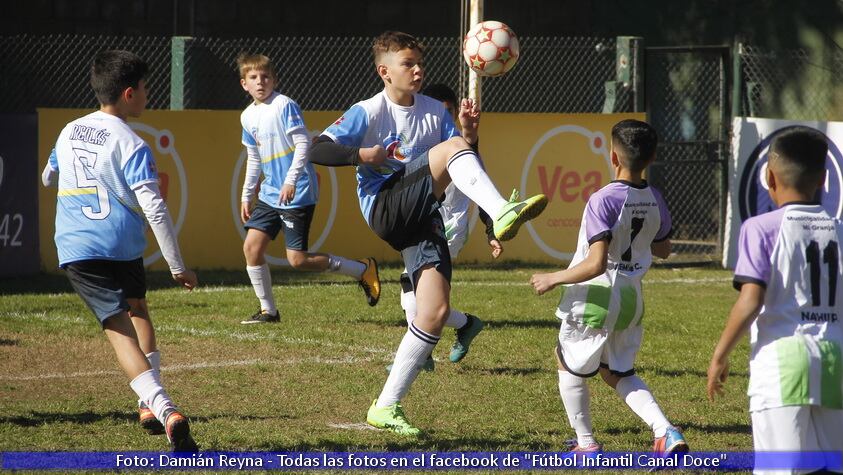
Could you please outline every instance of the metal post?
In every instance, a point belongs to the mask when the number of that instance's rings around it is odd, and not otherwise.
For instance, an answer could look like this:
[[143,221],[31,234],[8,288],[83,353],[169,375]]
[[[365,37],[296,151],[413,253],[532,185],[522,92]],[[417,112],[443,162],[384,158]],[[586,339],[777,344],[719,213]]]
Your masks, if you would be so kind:
[[184,110],[185,106],[185,56],[189,43],[193,39],[189,37],[176,36],[171,38],[171,75],[170,110]]

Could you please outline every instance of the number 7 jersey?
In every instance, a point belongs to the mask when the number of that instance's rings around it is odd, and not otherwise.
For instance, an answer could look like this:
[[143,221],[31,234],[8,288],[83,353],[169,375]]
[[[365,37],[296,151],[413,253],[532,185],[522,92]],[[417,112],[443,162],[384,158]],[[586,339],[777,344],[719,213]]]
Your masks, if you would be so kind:
[[734,284],[737,289],[745,283],[759,284],[766,289],[762,307],[750,330],[751,345],[749,394],[751,411],[791,405],[816,405],[843,410],[843,362],[840,357],[843,338],[840,319],[842,271],[839,246],[843,235],[841,221],[829,215],[819,203],[789,203],[774,211],[748,219],[741,228]]
[[604,273],[588,281],[566,286],[556,312],[557,318],[579,321],[593,328],[619,331],[641,323],[644,307],[641,289],[641,279],[652,264],[651,243],[668,239],[671,232],[671,218],[661,194],[645,182],[639,185],[619,180],[610,183],[593,194],[589,199],[583,214],[576,250],[569,267],[573,267],[585,259],[592,244],[601,240],[608,240],[608,253],[607,266]]

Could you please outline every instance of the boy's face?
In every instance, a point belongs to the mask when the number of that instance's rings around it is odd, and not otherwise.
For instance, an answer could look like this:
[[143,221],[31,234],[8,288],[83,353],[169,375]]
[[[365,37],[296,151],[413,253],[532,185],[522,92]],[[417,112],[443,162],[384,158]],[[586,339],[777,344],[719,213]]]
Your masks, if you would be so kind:
[[141,79],[138,84],[138,88],[129,88],[124,94],[127,105],[127,115],[131,117],[140,117],[146,106],[148,101],[148,93],[145,79]]
[[247,72],[240,82],[244,90],[248,92],[255,102],[262,103],[266,101],[271,95],[275,86],[275,78],[269,71],[254,69]]
[[424,75],[423,55],[418,49],[403,49],[396,52],[388,52],[383,55],[381,64],[378,65],[378,73],[388,86],[399,92],[406,93],[414,93],[419,91],[421,87]]

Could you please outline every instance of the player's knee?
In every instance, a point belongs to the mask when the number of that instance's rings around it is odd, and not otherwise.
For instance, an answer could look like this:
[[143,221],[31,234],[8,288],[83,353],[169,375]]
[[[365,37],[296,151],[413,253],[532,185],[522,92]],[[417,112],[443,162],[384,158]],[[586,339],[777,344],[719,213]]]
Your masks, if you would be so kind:
[[444,143],[449,149],[450,152],[455,153],[461,150],[470,149],[471,147],[464,138],[460,136],[455,136],[457,137],[452,137],[445,142]]
[[297,251],[287,250],[287,259],[291,267],[297,269],[303,267],[307,261],[307,253]]

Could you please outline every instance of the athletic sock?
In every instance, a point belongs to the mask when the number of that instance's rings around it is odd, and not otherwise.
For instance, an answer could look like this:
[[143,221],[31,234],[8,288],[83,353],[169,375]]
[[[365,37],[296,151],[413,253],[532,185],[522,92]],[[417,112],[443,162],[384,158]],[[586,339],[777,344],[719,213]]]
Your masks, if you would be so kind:
[[360,261],[350,259],[340,256],[328,255],[329,263],[328,272],[337,273],[352,277],[358,280],[361,278],[368,265]]
[[452,181],[456,187],[494,219],[498,216],[501,209],[507,202],[500,194],[480,164],[476,154],[471,150],[462,150],[448,160],[447,168]]
[[[159,376],[159,382],[160,380],[160,353],[159,349],[154,351],[146,354],[146,357],[153,371],[157,372]],[[146,403],[140,399],[138,401],[140,407]]]
[[412,323],[416,316],[417,309],[415,295],[414,291],[404,292],[402,289],[401,298],[401,306],[404,311],[408,326]]
[[144,401],[147,407],[151,409],[155,416],[162,424],[166,424],[165,417],[169,411],[175,409],[176,407],[160,383],[160,378],[157,371],[151,369],[142,373],[130,382],[130,386],[138,396],[140,400]]
[[663,437],[670,424],[663,413],[646,384],[636,375],[621,377],[615,388],[617,393],[626,403],[632,410],[636,414],[653,430],[655,438]]
[[586,381],[583,377],[576,376],[566,371],[558,370],[560,395],[571,427],[575,430],[577,437],[577,444],[581,447],[586,447],[595,442],[592,431],[592,423],[590,413],[590,395],[588,386]]
[[377,401],[376,406],[381,408],[386,407],[399,401],[405,396],[424,362],[432,352],[440,337],[424,332],[411,323],[397,350],[391,372]]
[[464,313],[459,311],[452,308],[448,317],[446,321],[445,326],[457,329],[461,329],[462,328],[469,323],[467,317]]
[[268,263],[258,266],[247,266],[246,269],[256,295],[260,302],[261,310],[265,311],[273,315],[277,310],[272,291],[271,278]]

